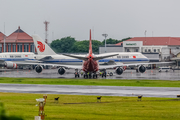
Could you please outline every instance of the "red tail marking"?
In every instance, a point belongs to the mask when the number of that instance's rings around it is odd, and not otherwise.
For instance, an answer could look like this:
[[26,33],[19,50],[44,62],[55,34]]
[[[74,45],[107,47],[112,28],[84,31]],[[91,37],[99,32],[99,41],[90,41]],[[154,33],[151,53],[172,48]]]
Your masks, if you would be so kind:
[[133,58],[136,58],[136,56],[133,56]]
[[92,48],[91,35],[91,28],[90,30],[90,34],[89,47],[89,55],[92,55]]
[[38,41],[37,40],[38,47],[40,52],[44,52],[45,48],[45,46],[42,42]]

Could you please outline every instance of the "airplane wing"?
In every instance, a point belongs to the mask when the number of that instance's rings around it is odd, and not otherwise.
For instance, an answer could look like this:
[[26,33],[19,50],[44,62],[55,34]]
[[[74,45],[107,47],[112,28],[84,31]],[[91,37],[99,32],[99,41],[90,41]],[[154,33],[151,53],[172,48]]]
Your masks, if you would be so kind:
[[45,61],[55,59],[50,56],[46,56],[46,57],[39,59],[39,61]]
[[51,57],[51,56],[48,56],[44,57],[38,60],[25,60],[26,62],[31,63],[39,63],[43,62],[54,59],[54,58]]
[[87,58],[86,57],[73,55],[67,54],[62,54],[62,55],[70,57],[75,58],[82,60],[86,60]]
[[63,67],[67,69],[82,69],[82,66],[80,65],[70,65],[56,64],[43,63],[39,62],[41,63],[35,62],[37,63],[32,62],[28,62],[24,61],[26,62],[16,62],[16,64],[25,65],[42,65],[46,66],[59,67]]
[[98,60],[106,58],[114,56],[117,56],[119,54],[113,54],[109,55],[106,55],[102,56],[104,55],[96,57],[93,59]]
[[[82,60],[87,60],[89,58],[86,57],[74,55],[64,54],[62,54],[62,55],[75,58]],[[98,60],[110,57],[119,55],[117,54],[113,54],[109,55],[98,55],[100,56],[93,58],[96,60]]]
[[[137,63],[127,64],[119,63],[115,65],[99,65],[99,69],[101,70],[102,69],[113,69],[117,67],[121,67],[125,66],[129,67],[130,66],[138,66],[143,65],[158,64],[165,64],[176,63],[173,61],[169,62],[158,62],[144,63]],[[82,69],[82,65],[70,65],[56,64],[43,63],[39,62],[28,62],[24,61],[26,62],[16,62],[16,64],[27,65],[41,65],[48,66],[59,67],[63,67],[67,69]]]
[[122,64],[122,63],[114,65],[99,65],[99,69],[101,70],[102,69],[113,69],[117,67],[121,67],[125,66],[129,67],[130,66],[134,66],[145,65],[158,64],[165,64],[176,63],[173,61],[169,62],[158,62],[144,63],[138,63],[126,64]]

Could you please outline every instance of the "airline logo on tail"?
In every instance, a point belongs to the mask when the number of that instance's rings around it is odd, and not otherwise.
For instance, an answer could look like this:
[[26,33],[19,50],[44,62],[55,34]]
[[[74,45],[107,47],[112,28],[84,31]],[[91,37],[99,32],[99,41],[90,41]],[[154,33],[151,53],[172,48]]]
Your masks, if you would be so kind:
[[37,42],[38,46],[37,49],[38,47],[40,52],[44,52],[45,48],[45,46],[42,42],[38,41]]

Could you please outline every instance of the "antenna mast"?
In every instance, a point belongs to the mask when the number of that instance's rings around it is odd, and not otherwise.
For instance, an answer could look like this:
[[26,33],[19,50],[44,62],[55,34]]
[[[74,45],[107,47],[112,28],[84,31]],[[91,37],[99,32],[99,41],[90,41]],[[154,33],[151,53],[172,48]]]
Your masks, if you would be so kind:
[[44,22],[45,26],[45,43],[48,43],[48,38],[47,40],[48,34],[48,26],[49,22],[47,21]]

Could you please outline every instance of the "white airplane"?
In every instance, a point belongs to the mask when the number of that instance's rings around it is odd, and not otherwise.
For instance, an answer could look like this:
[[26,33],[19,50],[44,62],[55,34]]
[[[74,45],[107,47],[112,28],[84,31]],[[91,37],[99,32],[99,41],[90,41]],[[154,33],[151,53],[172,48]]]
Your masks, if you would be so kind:
[[17,69],[17,67],[22,65],[22,66],[25,64],[20,64],[28,60],[32,61],[36,59],[34,59],[35,55],[35,54],[31,52],[3,52],[5,53],[0,53],[0,62],[1,66],[3,66],[9,69]]
[[[171,63],[173,62],[168,62],[146,63],[149,61],[146,57],[139,53],[110,53],[95,55],[92,53],[91,34],[91,30],[90,32],[89,51],[90,52],[86,55],[69,55],[65,54],[61,55],[57,55],[38,35],[34,35],[32,36],[36,47],[38,52],[38,55],[35,57],[41,61],[46,63],[39,63],[35,64],[37,65],[35,69],[37,73],[38,73],[42,72],[43,68],[42,65],[46,65],[59,67],[58,72],[61,75],[65,74],[67,68],[68,69],[75,69],[75,77],[79,77],[79,73],[82,69],[84,72],[84,78],[91,78],[93,73],[93,78],[97,78],[97,74],[96,73],[100,70],[102,70],[107,71],[105,70],[108,69],[115,69],[116,73],[119,75],[121,75],[123,73],[124,69],[124,67],[131,66],[137,66],[139,72],[143,73],[146,71],[145,64],[158,64]],[[65,63],[76,62],[76,60],[81,63],[82,63],[81,66],[77,66],[61,64],[52,64],[50,63],[54,63],[54,61],[57,63]],[[115,65],[99,65],[99,62],[97,62],[101,60],[104,60],[101,62],[106,62],[112,60],[114,60],[113,64],[114,63],[118,63]],[[128,64],[122,64],[123,59],[127,61],[132,62]],[[104,72],[105,74],[102,75],[103,78],[103,76],[107,77],[106,76],[106,72]],[[136,61],[141,62],[139,63],[133,63]],[[116,57],[112,58],[114,57],[112,56],[118,56]]]

